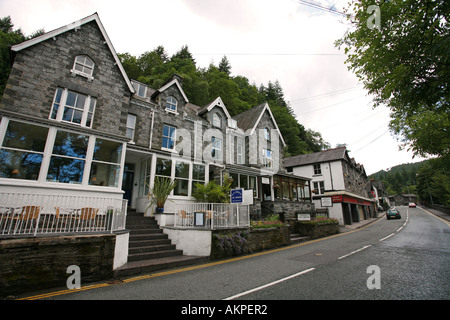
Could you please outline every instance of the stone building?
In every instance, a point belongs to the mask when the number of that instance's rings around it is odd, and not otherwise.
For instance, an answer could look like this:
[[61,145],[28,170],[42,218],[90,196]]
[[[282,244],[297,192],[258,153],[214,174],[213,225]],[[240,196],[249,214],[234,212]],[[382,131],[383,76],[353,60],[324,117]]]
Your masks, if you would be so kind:
[[[193,202],[192,192],[195,184],[214,180],[221,184],[226,176],[233,178],[233,187],[252,190],[251,212],[255,215],[271,212],[313,210],[308,179],[286,173],[283,163],[283,152],[285,144],[268,104],[264,103],[232,118],[220,96],[206,106],[197,106],[191,103],[183,90],[183,79],[175,74],[157,89],[129,79],[97,14],[93,15],[12,47],[14,62],[0,105],[0,192],[110,197],[129,200],[128,205],[141,212],[145,211],[148,191],[157,176],[178,180],[177,186],[170,195],[166,212],[174,214],[173,204]],[[285,198],[279,196],[276,183],[289,183],[292,192]],[[287,209],[263,204],[274,200],[292,202]]]
[[372,195],[370,184],[363,165],[356,163],[355,158],[350,158],[345,147],[341,147],[310,154],[296,156],[285,159],[285,166],[288,171],[297,175],[311,178],[312,189],[313,197],[312,198],[316,208],[327,209],[330,217],[338,219],[340,225],[349,225],[355,222],[369,218],[374,215],[376,202]]

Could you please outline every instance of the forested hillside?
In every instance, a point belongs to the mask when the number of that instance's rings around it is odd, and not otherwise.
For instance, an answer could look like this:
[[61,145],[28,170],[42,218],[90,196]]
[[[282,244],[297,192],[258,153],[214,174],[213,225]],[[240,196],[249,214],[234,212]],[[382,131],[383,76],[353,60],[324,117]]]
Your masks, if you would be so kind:
[[419,200],[428,203],[438,204],[450,207],[450,156],[446,156],[416,163],[404,164],[393,167],[388,171],[383,170],[371,175],[370,178],[383,181],[385,187],[390,195],[397,194],[402,194],[407,193],[419,195]]
[[231,116],[241,113],[266,101],[268,102],[282,134],[288,146],[285,152],[286,156],[302,154],[320,151],[329,147],[329,144],[324,141],[320,133],[307,129],[296,120],[293,110],[285,99],[281,85],[277,80],[269,81],[267,85],[251,84],[245,76],[241,75],[231,76],[232,67],[225,55],[218,65],[210,64],[207,68],[197,66],[195,61],[187,46],[184,46],[170,58],[162,45],[155,49],[144,53],[138,57],[126,53],[118,54],[129,77],[144,83],[155,89],[159,88],[172,74],[176,73],[183,78],[183,89],[191,102],[199,106],[204,106],[220,96],[225,104]]

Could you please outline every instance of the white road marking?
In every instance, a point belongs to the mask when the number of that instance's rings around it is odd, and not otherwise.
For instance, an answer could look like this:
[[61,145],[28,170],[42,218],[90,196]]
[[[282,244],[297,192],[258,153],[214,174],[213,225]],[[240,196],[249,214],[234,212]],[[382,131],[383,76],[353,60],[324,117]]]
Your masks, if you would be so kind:
[[274,285],[293,278],[307,273],[312,271],[316,269],[315,268],[311,268],[306,270],[305,270],[295,274],[279,280],[275,281],[259,287],[246,291],[241,293],[224,299],[225,300],[232,300],[251,293],[255,292]]
[[379,241],[383,241],[393,236],[394,235],[396,234],[394,233],[393,233],[389,235],[379,240]]
[[350,254],[347,254],[338,258],[338,260],[339,260],[352,255],[356,253],[366,249],[370,247],[371,247],[371,245],[367,245],[367,246],[361,248],[349,253]]

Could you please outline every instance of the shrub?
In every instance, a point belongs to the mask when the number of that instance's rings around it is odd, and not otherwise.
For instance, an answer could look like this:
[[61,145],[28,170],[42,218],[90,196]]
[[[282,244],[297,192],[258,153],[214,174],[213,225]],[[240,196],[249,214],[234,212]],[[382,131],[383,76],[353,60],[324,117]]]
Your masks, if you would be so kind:
[[334,218],[320,217],[314,220],[306,221],[302,221],[299,223],[315,225],[334,224],[338,224],[338,220]]
[[219,252],[220,256],[234,256],[239,255],[245,253],[251,253],[248,243],[248,237],[249,231],[240,231],[230,234],[222,235],[218,234],[214,234],[215,245]]

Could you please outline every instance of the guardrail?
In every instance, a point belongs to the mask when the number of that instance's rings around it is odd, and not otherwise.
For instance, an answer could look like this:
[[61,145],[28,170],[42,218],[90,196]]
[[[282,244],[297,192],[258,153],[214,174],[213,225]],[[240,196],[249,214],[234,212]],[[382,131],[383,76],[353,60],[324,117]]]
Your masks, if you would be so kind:
[[125,229],[125,223],[127,208],[127,200],[111,198],[54,195],[11,193],[0,193],[0,236],[33,235],[67,233],[73,233],[110,232]]
[[217,229],[222,228],[245,227],[250,226],[250,213],[248,205],[243,205],[224,203],[190,203],[186,204],[180,204],[176,206],[176,212],[174,224],[175,227],[194,228],[198,228]]

